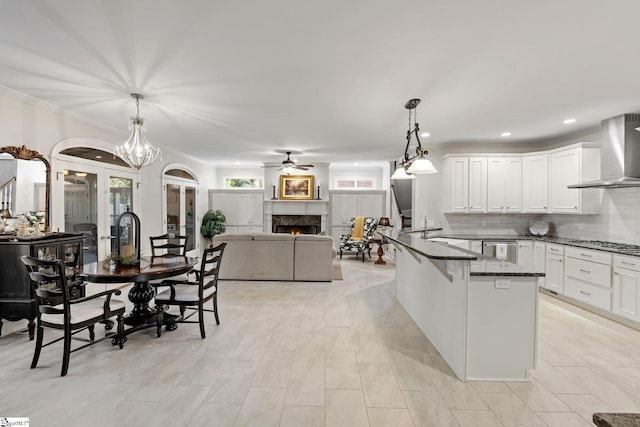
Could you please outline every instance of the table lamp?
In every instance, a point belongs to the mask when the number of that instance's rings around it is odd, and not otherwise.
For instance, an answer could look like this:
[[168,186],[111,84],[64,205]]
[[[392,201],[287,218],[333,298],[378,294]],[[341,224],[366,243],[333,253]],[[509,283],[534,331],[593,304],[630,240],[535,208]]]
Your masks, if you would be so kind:
[[387,226],[390,226],[390,222],[388,217],[380,217],[378,223],[378,225],[382,226],[382,229],[385,230]]

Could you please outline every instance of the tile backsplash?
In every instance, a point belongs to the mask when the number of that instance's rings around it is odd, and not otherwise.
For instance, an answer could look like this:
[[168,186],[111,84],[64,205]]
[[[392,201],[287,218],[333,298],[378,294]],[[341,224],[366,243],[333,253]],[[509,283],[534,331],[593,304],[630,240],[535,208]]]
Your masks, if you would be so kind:
[[603,191],[603,196],[599,215],[524,214],[442,214],[441,223],[446,234],[495,235],[514,235],[529,234],[529,225],[532,220],[542,220],[550,223],[550,234],[561,237],[570,238],[608,241],[635,244],[640,244],[640,188],[629,188],[607,189]]

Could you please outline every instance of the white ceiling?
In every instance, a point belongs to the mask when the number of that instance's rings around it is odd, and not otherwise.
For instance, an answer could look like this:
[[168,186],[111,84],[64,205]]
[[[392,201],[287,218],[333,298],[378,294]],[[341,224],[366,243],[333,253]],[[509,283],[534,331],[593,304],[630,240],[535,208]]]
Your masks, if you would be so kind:
[[[408,120],[404,104],[410,97],[423,99],[416,112],[421,128],[432,133],[425,146],[448,143],[531,142],[595,129],[603,118],[640,110],[640,0],[428,0],[388,1],[376,0],[271,1],[141,0],[0,1],[0,84],[89,118],[125,130],[136,106],[129,93],[142,92],[141,114],[146,120],[148,139],[162,147],[171,147],[213,163],[280,161],[285,157],[275,151],[295,150],[298,162],[392,160],[402,155]],[[570,126],[561,123],[570,116],[578,120]],[[513,133],[509,139],[499,137],[504,130]]]

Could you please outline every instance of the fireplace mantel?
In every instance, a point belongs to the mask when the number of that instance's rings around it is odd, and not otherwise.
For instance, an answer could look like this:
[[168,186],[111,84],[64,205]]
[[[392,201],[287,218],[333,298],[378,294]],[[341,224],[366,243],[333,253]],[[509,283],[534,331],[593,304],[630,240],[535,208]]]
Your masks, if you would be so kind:
[[266,218],[265,230],[269,232],[272,228],[272,215],[321,215],[321,232],[327,233],[327,221],[329,206],[329,200],[265,200],[264,202],[265,220]]

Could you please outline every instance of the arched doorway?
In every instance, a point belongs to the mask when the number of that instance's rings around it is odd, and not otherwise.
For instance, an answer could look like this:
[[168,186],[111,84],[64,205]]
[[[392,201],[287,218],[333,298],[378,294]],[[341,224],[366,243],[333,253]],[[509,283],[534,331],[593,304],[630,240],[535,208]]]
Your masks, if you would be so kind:
[[198,220],[196,212],[198,191],[198,183],[195,175],[187,166],[174,164],[166,167],[163,172],[163,191],[164,221],[165,231],[169,233],[174,233],[188,236],[188,241],[187,250],[189,255],[195,256],[199,253],[200,245]]
[[67,232],[81,232],[86,234],[83,253],[85,263],[103,259],[111,253],[115,244],[115,226],[118,216],[127,210],[137,211],[139,202],[137,195],[138,173],[129,167],[119,158],[112,154],[112,146],[103,141],[81,138],[75,138],[59,142],[52,151],[52,198],[55,202],[52,207],[52,229]]

